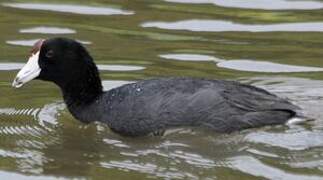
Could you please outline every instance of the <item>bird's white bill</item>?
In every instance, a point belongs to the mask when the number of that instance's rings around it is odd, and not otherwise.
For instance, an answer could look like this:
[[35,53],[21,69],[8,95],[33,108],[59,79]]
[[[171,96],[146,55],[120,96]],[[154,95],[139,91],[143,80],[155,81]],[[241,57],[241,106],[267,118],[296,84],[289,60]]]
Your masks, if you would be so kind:
[[29,58],[27,63],[26,64],[18,73],[12,84],[12,86],[16,88],[20,88],[22,86],[26,83],[37,77],[40,74],[41,70],[38,63],[39,59],[39,52],[40,54],[39,50],[38,52],[34,54]]

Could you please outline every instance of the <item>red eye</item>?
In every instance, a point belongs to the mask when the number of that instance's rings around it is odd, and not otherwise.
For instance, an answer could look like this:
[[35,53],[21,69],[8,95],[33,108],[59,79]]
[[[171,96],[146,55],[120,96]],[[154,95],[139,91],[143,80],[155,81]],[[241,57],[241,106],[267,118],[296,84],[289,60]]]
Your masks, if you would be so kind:
[[48,52],[44,55],[48,58],[50,58],[54,56],[54,51],[52,50],[51,50],[47,51]]

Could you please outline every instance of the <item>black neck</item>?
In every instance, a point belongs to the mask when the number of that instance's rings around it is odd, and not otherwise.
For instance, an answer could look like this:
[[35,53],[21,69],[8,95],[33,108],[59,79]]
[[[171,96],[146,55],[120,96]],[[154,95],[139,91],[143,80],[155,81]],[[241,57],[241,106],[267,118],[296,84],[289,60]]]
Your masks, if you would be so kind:
[[102,86],[100,81],[100,84],[99,84],[91,82],[86,82],[89,81],[85,79],[77,82],[72,82],[68,85],[67,85],[63,88],[61,88],[62,90],[65,103],[69,106],[85,106],[92,103],[95,100],[102,94]]
[[76,77],[63,84],[59,84],[62,91],[64,100],[70,112],[78,119],[84,122],[94,121],[88,119],[86,113],[92,113],[87,111],[91,110],[93,108],[90,108],[93,103],[98,101],[103,92],[102,87],[101,80],[97,68],[94,63],[90,62],[90,64],[86,65],[84,71]]

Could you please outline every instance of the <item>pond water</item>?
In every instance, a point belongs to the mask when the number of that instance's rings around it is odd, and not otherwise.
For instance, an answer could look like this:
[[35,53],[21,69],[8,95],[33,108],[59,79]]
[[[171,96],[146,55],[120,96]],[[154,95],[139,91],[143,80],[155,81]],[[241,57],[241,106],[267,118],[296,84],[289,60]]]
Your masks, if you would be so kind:
[[[254,0],[250,1],[234,0],[95,0],[88,1],[74,0],[14,0],[0,0],[0,7],[0,154],[0,179],[147,179],[293,179],[323,179],[323,4],[323,0]],[[316,120],[302,125],[267,127],[247,130],[231,134],[217,134],[213,132],[185,128],[172,130],[160,137],[125,138],[111,132],[107,126],[99,123],[83,124],[73,118],[64,105],[59,89],[49,82],[33,81],[19,90],[11,88],[11,83],[18,70],[26,61],[31,45],[40,38],[48,38],[57,36],[67,37],[79,40],[86,46],[99,66],[104,87],[106,90],[139,80],[158,77],[185,76],[233,80],[264,88],[301,106],[305,114]]]

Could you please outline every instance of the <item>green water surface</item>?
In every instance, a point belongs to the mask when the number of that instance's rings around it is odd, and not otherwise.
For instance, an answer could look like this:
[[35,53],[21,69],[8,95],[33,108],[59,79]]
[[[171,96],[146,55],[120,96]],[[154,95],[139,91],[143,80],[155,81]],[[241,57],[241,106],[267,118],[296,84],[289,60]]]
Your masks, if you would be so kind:
[[[0,0],[0,179],[149,179],[319,179],[323,179],[323,71],[323,15],[323,1],[253,0],[251,8],[243,2],[233,5],[220,4],[220,1],[190,0],[174,1],[152,0],[53,0],[20,0],[14,1]],[[168,133],[162,137],[125,138],[111,132],[106,125],[97,123],[86,125],[76,120],[70,115],[63,102],[59,89],[49,82],[33,81],[20,89],[12,89],[11,83],[22,64],[26,62],[31,47],[20,42],[58,36],[72,38],[83,41],[98,65],[105,65],[111,69],[101,69],[101,76],[106,89],[129,82],[158,77],[185,76],[215,79],[229,79],[259,86],[288,99],[303,108],[305,114],[315,119],[315,121],[302,125],[268,127],[253,129],[226,135],[182,128]],[[53,32],[49,28],[69,29],[73,33],[61,34]],[[27,33],[22,30],[44,27],[44,32]],[[264,7],[253,6],[260,2],[267,2]],[[289,5],[280,6],[280,2],[289,2],[291,8],[286,9]],[[11,63],[19,63],[17,68],[9,69]],[[304,3],[295,8],[292,3]],[[128,66],[134,66],[140,69],[134,70]],[[286,65],[290,65],[292,70],[286,69]],[[117,10],[116,14],[108,14]]]

